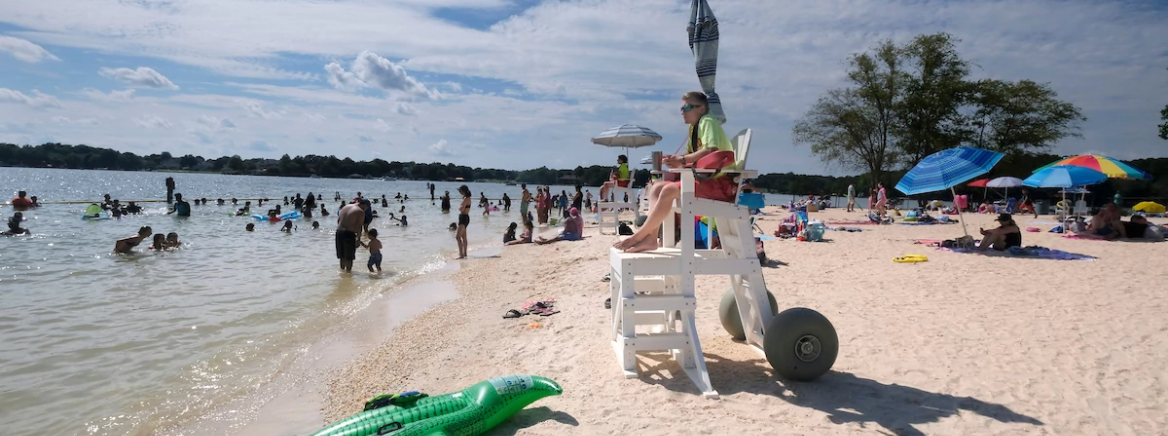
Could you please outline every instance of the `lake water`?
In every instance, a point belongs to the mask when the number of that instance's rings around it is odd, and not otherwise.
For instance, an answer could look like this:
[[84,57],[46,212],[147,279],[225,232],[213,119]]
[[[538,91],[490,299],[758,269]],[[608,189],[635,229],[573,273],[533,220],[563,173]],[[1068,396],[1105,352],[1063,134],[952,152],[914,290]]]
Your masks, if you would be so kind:
[[[13,194],[22,188],[46,203],[61,201],[99,201],[105,192],[122,201],[165,199],[164,178],[175,177],[178,192],[188,199],[209,198],[208,206],[193,206],[191,218],[165,215],[165,203],[142,203],[146,213],[117,220],[85,221],[79,218],[87,204],[49,204],[24,214],[33,236],[0,238],[0,420],[5,435],[154,434],[196,419],[272,380],[303,350],[382,295],[395,291],[403,281],[444,267],[457,249],[448,226],[457,216],[442,213],[425,188],[427,182],[289,178],[133,172],[0,168],[0,185]],[[367,254],[359,250],[353,275],[338,274],[333,243],[337,190],[347,199],[361,192],[367,197],[389,196],[391,211],[400,210],[392,198],[398,191],[414,199],[404,203],[410,226],[402,228],[383,218],[374,221],[384,245],[383,276],[364,273]],[[289,235],[278,231],[279,226],[232,215],[232,206],[215,206],[216,198],[281,198],[310,192],[322,194],[333,216],[317,218],[322,228],[314,232],[305,220],[295,220],[299,230]],[[499,245],[504,228],[518,217],[519,186],[467,183],[474,193],[498,199],[505,191],[514,200],[512,213],[495,212],[487,219],[474,210],[468,233],[472,248]],[[158,233],[177,232],[185,246],[173,252],[153,253],[145,240],[132,255],[110,255],[116,239],[132,235],[145,224]],[[457,183],[439,183],[437,193],[456,192]],[[249,221],[257,224],[255,233],[243,231]],[[0,207],[6,221],[13,209]]]

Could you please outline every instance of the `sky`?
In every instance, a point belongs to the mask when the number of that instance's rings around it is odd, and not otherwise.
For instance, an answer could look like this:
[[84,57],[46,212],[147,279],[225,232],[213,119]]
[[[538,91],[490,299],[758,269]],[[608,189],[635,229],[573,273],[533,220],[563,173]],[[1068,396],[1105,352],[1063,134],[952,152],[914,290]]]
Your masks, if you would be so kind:
[[[621,150],[592,145],[589,139],[610,127],[627,123],[653,128],[664,137],[656,147],[631,150],[633,163],[657,149],[671,154],[685,141],[686,129],[678,110],[683,92],[700,90],[687,40],[689,0],[0,0],[0,142],[85,144],[133,152],[279,158],[283,154],[431,162],[504,169],[555,168],[612,164]],[[1082,138],[1062,139],[1051,151],[1060,154],[1099,153],[1122,159],[1168,156],[1168,143],[1156,137],[1159,112],[1168,102],[1168,7],[1166,1],[1011,0],[1007,1],[855,0],[708,0],[721,28],[717,85],[727,117],[727,134],[753,129],[750,166],[764,172],[842,175],[850,172],[818,160],[805,145],[792,145],[791,126],[826,90],[843,86],[847,58],[888,37],[901,44],[922,33],[947,32],[959,39],[958,51],[975,65],[973,77],[1047,82],[1061,97],[1083,109]]]

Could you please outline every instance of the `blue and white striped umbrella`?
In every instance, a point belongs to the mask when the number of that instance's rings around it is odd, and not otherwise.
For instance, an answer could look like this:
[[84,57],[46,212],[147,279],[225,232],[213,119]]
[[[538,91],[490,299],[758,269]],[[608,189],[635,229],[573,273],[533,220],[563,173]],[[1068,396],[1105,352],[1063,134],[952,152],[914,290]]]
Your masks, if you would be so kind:
[[720,98],[715,91],[715,84],[719,39],[719,30],[717,21],[706,0],[692,0],[691,7],[691,16],[687,29],[690,47],[695,59],[696,72],[703,92],[708,96],[709,114],[724,123],[727,119],[722,108]]
[[635,125],[628,124],[624,124],[619,126],[611,128],[603,132],[598,136],[591,139],[594,144],[616,147],[634,148],[648,146],[652,146],[662,139],[661,135],[647,128]]
[[989,172],[1003,157],[1002,153],[970,147],[958,147],[941,151],[925,157],[898,182],[896,189],[909,195],[921,193],[945,190]]

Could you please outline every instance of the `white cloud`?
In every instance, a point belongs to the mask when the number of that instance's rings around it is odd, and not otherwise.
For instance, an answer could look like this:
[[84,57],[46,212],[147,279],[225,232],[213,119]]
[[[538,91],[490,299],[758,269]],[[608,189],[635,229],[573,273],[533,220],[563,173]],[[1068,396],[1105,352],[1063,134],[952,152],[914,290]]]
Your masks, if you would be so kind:
[[112,90],[108,93],[103,93],[98,90],[90,88],[83,88],[81,94],[93,100],[102,101],[127,101],[133,98],[135,91],[134,89],[116,90]]
[[76,119],[72,119],[62,116],[54,116],[52,120],[60,124],[65,124],[90,125],[90,126],[98,124],[98,120],[90,118]]
[[228,118],[220,118],[212,116],[203,115],[196,119],[196,123],[204,127],[217,131],[235,128],[236,124]]
[[361,52],[351,64],[350,71],[346,71],[341,65],[335,62],[330,63],[325,66],[329,83],[340,89],[353,89],[365,87],[374,87],[389,91],[399,91],[409,95],[427,98],[436,96],[435,92],[428,89],[414,78],[409,76],[405,69],[399,65],[367,50]]
[[145,115],[141,117],[133,119],[134,123],[144,128],[168,129],[173,127],[173,123],[172,123],[166,119],[156,116],[150,115]]
[[58,108],[63,107],[57,98],[50,95],[44,94],[35,89],[31,91],[32,95],[23,94],[22,92],[6,88],[0,88],[0,102],[8,102],[24,104],[35,107],[46,108]]
[[26,40],[9,36],[0,35],[0,52],[7,52],[14,57],[19,60],[30,63],[38,63],[43,60],[60,60],[58,58],[39,45]]
[[440,139],[435,143],[430,145],[428,148],[431,154],[436,155],[434,156],[448,157],[453,155],[453,151],[449,148],[448,143],[445,139]]
[[121,68],[101,68],[98,73],[103,76],[117,80],[131,86],[149,88],[176,90],[180,88],[167,78],[153,69],[148,67],[138,67],[137,69]]
[[408,104],[403,102],[398,104],[396,108],[396,112],[401,115],[408,116],[414,116],[418,114],[415,108]]
[[[513,168],[554,161],[609,164],[611,150],[578,145],[603,129],[626,122],[647,125],[666,137],[657,148],[670,153],[685,138],[676,110],[677,95],[698,87],[685,37],[687,2],[674,0],[603,0],[522,2],[499,0],[413,0],[392,2],[231,0],[102,2],[39,0],[6,4],[0,22],[24,30],[7,32],[48,47],[79,48],[84,55],[126,55],[174,62],[166,71],[174,77],[199,77],[200,83],[183,84],[185,93],[160,96],[127,94],[116,105],[106,103],[117,91],[66,102],[68,119],[102,119],[99,127],[36,123],[45,117],[18,104],[0,104],[0,119],[24,129],[0,140],[35,135],[40,128],[62,140],[154,151],[174,133],[156,129],[119,129],[105,119],[128,120],[145,113],[190,124],[202,114],[246,122],[246,127],[213,134],[214,146],[201,145],[199,137],[185,134],[182,145],[219,154],[231,139],[238,145],[264,140],[291,154],[323,153],[370,158],[370,147],[347,147],[361,132],[382,139],[372,121],[381,118],[394,128],[395,143],[377,148],[383,155],[422,161],[457,144],[458,154],[447,156],[457,163]],[[1153,131],[1163,103],[1147,96],[1168,95],[1163,44],[1168,38],[1168,13],[1149,2],[1097,2],[1085,0],[975,0],[960,2],[915,1],[792,0],[781,7],[749,0],[719,0],[712,5],[723,26],[717,83],[729,117],[728,134],[752,126],[757,145],[751,159],[764,171],[821,172],[823,168],[804,147],[791,147],[790,126],[824,90],[843,85],[844,59],[886,37],[902,42],[920,33],[947,31],[960,38],[959,53],[977,64],[976,76],[1049,82],[1062,98],[1081,106],[1090,119],[1083,127],[1084,140],[1068,139],[1052,150],[1061,154],[1108,148],[1114,155],[1165,155],[1165,149]],[[505,19],[488,27],[471,28],[433,16],[439,7],[505,8]],[[61,80],[59,95],[74,94],[76,86]],[[312,59],[334,59],[322,74]],[[27,103],[38,95],[18,97],[4,96],[1,100]],[[236,80],[230,77],[264,78],[286,82]],[[185,76],[184,65],[206,70]],[[311,35],[303,32],[306,21],[314,24]],[[538,2],[524,11],[513,8]]]
[[378,131],[384,132],[388,132],[392,130],[392,127],[387,124],[383,119],[378,118],[374,124],[373,128]]

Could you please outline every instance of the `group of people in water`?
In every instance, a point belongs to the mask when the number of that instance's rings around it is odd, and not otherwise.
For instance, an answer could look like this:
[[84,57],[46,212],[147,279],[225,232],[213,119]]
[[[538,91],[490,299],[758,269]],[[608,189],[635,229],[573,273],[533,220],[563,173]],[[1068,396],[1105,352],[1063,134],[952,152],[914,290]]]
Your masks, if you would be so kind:
[[142,226],[135,235],[120,239],[115,242],[115,246],[113,252],[117,254],[127,254],[132,252],[133,248],[139,245],[144,240],[152,235],[152,242],[148,250],[159,251],[172,250],[181,247],[182,243],[179,239],[177,232],[171,232],[166,234],[160,233],[153,233],[153,229],[149,226]]

